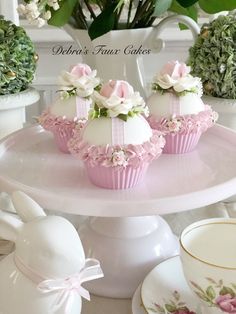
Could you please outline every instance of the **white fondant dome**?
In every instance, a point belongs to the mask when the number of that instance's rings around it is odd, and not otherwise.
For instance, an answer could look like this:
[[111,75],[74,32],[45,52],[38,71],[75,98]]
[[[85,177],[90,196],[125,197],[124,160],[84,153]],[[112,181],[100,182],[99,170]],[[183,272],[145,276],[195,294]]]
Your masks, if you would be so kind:
[[[173,94],[168,92],[166,92],[162,94],[159,92],[155,92],[148,98],[147,103],[147,104],[149,108],[150,114],[160,117],[161,116],[167,117],[172,116],[172,112]],[[195,93],[187,93],[183,96],[179,96],[178,99],[179,103],[180,101],[180,115],[197,114],[201,111],[205,110],[204,104],[201,98]]]
[[[98,145],[102,145],[111,144],[112,146],[112,119],[110,118],[100,118],[89,121],[89,122],[84,129],[83,135],[83,139],[90,144]],[[136,145],[141,144],[149,140],[152,135],[152,131],[147,121],[141,116],[135,116],[131,118],[128,118],[127,122],[124,122],[124,143],[120,144],[132,144]],[[113,118],[114,119],[120,119],[118,118]]]
[[[70,98],[66,99],[57,98],[53,105],[51,107],[51,113],[55,115],[56,116],[67,117],[65,118],[74,120],[73,119],[79,115],[77,115],[76,106],[76,96],[70,96]],[[85,110],[82,110],[82,118],[87,118],[88,112],[90,108],[92,101],[93,100],[87,100],[87,106]]]
[[50,108],[52,114],[53,114],[56,116],[60,116],[65,117],[69,119],[73,119],[77,116],[76,107],[76,96],[71,96],[67,99],[65,99],[57,98]]

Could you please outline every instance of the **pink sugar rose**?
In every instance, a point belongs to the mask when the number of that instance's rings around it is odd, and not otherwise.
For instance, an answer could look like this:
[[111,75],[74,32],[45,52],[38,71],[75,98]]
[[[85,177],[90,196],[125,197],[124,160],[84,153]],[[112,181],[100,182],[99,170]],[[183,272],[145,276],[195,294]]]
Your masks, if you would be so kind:
[[73,66],[70,72],[71,74],[76,76],[79,77],[86,76],[90,74],[91,74],[92,70],[91,69],[87,64],[79,63],[77,65]]
[[58,82],[61,87],[60,86],[62,100],[63,99],[67,99],[72,94],[70,94],[72,90],[76,93],[76,95],[82,98],[89,97],[93,94],[94,90],[100,83],[100,79],[96,77],[98,71],[94,70],[90,70],[92,69],[86,64],[80,63],[74,66],[73,66],[70,72],[66,71],[62,71],[60,76],[59,77]]
[[133,88],[128,82],[120,80],[110,80],[110,81],[102,86],[100,93],[103,96],[108,98],[112,96],[116,96],[120,98],[129,98],[132,94],[133,96],[134,92]]
[[176,119],[173,119],[167,122],[167,124],[168,128],[170,132],[178,132],[180,130],[181,126],[181,122]]
[[190,67],[185,64],[186,63],[181,63],[178,61],[171,61],[166,64],[165,64],[160,73],[163,75],[167,74],[168,75],[172,78],[175,79],[185,76],[190,73]]
[[112,155],[112,162],[113,166],[125,166],[123,167],[127,166],[128,162],[127,161],[127,157],[124,151],[120,150],[118,151],[114,151]]
[[127,116],[129,112],[133,112],[135,116],[135,114],[147,113],[147,108],[143,99],[138,92],[134,92],[133,88],[128,82],[120,80],[111,80],[103,85],[99,93],[95,91],[93,95],[93,99],[95,104],[100,108],[107,108],[107,117],[113,118],[118,116],[121,114]]
[[229,294],[224,294],[226,295],[221,295],[217,297],[215,301],[218,306],[219,306],[222,311],[229,313],[236,314],[236,297],[233,297]]
[[190,71],[190,67],[188,67],[185,63],[181,63],[178,61],[171,61],[164,65],[164,66],[160,72],[155,78],[154,76],[154,80],[161,88],[166,89],[172,88],[178,92],[185,91],[183,90],[188,90],[189,88],[196,87],[198,78],[193,78],[190,74],[189,76]]

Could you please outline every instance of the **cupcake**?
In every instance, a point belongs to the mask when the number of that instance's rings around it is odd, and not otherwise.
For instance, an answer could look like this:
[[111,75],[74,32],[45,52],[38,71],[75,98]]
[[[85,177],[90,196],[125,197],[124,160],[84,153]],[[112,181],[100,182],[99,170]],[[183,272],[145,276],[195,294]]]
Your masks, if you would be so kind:
[[171,61],[166,64],[158,75],[155,76],[152,87],[153,91],[152,95],[148,98],[147,102],[150,112],[148,119],[151,127],[164,133],[166,142],[163,153],[178,154],[190,152],[195,148],[201,136],[208,128],[212,127],[218,118],[218,114],[212,110],[210,106],[204,104],[201,98],[202,94],[202,86],[201,79],[197,77],[193,77],[190,73],[190,67],[183,63],[179,63],[178,61]]
[[92,70],[88,65],[80,63],[71,68],[71,72],[63,71],[59,78],[60,90],[60,95],[51,106],[44,111],[39,118],[39,122],[45,130],[47,130],[53,133],[55,141],[60,151],[65,153],[69,153],[67,145],[68,142],[71,138],[75,129],[81,130],[88,118],[88,113],[91,108],[92,101],[91,97],[95,89],[99,88],[100,82],[99,78],[96,77],[96,70]]
[[125,189],[130,188],[140,183],[143,179],[149,165],[152,161],[160,156],[163,147],[165,143],[163,136],[159,131],[152,130],[142,114],[147,114],[147,108],[142,98],[139,93],[134,91],[131,85],[127,81],[112,80],[102,86],[100,92],[93,92],[94,108],[90,111],[89,120],[81,133],[76,131],[69,143],[69,147],[72,154],[79,159],[83,161],[89,178],[92,183],[100,187],[110,189]]

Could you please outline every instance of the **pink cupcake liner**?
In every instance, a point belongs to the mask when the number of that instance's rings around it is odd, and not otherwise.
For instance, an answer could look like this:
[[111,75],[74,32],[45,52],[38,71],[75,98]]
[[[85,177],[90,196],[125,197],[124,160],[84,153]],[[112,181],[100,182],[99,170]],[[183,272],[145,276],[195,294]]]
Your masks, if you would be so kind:
[[39,124],[46,130],[52,132],[57,146],[61,152],[70,154],[70,152],[68,148],[68,141],[73,137],[74,133],[76,129],[78,134],[79,134],[81,129],[84,127],[86,120],[84,119],[80,120],[70,119],[60,116],[56,116],[50,112],[49,108],[44,111],[38,119]]
[[126,189],[131,188],[139,184],[143,180],[147,170],[149,163],[144,163],[137,168],[132,168],[134,167],[129,166],[122,168],[117,169],[116,167],[106,167],[98,165],[93,167],[88,164],[90,163],[85,163],[85,168],[86,166],[88,176],[91,182],[96,186],[108,189]]
[[163,153],[172,154],[181,154],[190,152],[194,150],[196,146],[197,145],[202,133],[201,131],[200,131],[196,133],[184,134],[168,134],[165,136],[166,144],[163,149]]
[[71,129],[66,129],[68,130],[64,130],[63,133],[56,130],[53,131],[53,135],[54,135],[55,142],[59,150],[64,153],[70,154],[70,152],[68,148],[68,141],[72,138],[73,134],[73,130]]

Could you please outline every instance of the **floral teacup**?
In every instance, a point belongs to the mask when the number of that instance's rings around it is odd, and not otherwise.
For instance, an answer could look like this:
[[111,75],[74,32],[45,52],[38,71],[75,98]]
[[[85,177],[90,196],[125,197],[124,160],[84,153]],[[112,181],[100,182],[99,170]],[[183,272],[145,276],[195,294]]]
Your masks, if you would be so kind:
[[202,305],[202,313],[236,313],[236,219],[229,219],[219,218],[204,220],[194,223],[189,226],[182,232],[180,240],[181,248],[181,258],[184,274],[188,284],[195,293]]

